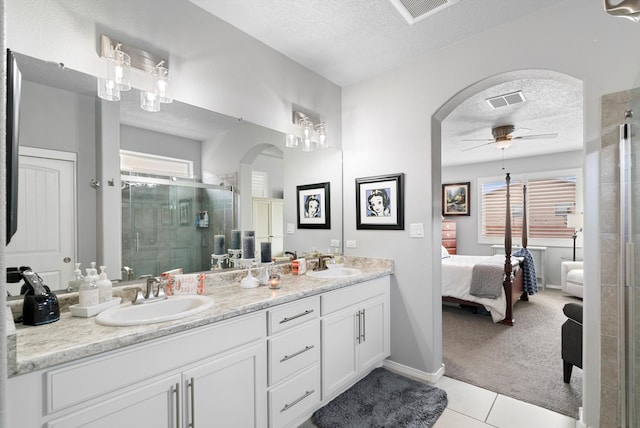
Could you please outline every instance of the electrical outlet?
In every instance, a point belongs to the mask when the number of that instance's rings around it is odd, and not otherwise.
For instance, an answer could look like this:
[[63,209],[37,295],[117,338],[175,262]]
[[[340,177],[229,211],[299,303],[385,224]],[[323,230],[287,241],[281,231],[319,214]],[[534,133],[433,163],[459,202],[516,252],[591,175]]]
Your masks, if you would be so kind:
[[287,226],[287,234],[294,234],[295,226],[294,224],[290,223],[288,223]]
[[347,240],[346,243],[347,248],[356,248],[356,241],[354,240]]
[[340,240],[336,239],[332,239],[330,243],[330,246],[333,247],[339,247],[340,245]]

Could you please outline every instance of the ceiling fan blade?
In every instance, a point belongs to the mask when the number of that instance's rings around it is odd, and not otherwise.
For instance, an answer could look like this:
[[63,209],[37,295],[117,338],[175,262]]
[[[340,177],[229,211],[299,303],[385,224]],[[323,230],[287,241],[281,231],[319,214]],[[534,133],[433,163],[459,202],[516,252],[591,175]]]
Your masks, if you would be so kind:
[[542,139],[552,139],[557,138],[558,134],[559,133],[549,133],[545,134],[542,134],[526,135],[518,137],[513,137],[512,140],[521,140]]
[[491,142],[496,141],[492,138],[485,138],[483,139],[466,139],[460,140],[463,142]]
[[[468,151],[474,149],[484,146],[489,145],[494,143],[494,140],[492,140],[483,144],[472,147],[462,150],[464,153],[464,151]],[[485,139],[484,141],[486,141]]]

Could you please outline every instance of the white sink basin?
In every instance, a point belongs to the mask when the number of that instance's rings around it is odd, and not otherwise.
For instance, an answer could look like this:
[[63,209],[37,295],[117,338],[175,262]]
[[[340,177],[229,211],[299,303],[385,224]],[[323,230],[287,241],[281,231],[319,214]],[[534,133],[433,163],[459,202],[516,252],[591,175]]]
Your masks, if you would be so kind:
[[354,268],[344,267],[337,268],[318,271],[307,271],[306,275],[312,277],[321,278],[334,279],[345,278],[359,275],[363,272],[361,270]]
[[97,324],[112,326],[127,326],[149,324],[173,320],[189,316],[205,310],[211,308],[214,303],[213,299],[207,296],[197,295],[185,295],[181,296],[171,296],[164,300],[153,302],[134,305],[130,304],[121,305],[104,311],[97,315],[96,320]]

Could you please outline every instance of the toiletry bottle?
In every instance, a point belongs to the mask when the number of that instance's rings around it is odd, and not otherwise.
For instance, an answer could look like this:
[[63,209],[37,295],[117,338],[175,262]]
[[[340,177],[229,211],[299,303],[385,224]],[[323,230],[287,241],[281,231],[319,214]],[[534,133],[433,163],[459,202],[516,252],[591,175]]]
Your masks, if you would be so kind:
[[204,210],[203,223],[202,227],[208,227],[209,223],[209,219],[208,212]]
[[99,304],[99,291],[95,281],[95,274],[94,276],[95,269],[90,269],[90,268],[86,270],[86,274],[84,283],[80,286],[79,293],[79,307],[87,307],[94,306]]
[[78,291],[80,287],[84,282],[84,276],[82,276],[82,273],[80,269],[81,263],[75,263],[74,278],[74,279],[69,281],[68,290],[66,291]]
[[108,278],[106,272],[105,273],[106,266],[100,266],[100,271],[99,278],[97,282],[97,286],[99,291],[99,303],[104,303],[112,299],[112,282]]

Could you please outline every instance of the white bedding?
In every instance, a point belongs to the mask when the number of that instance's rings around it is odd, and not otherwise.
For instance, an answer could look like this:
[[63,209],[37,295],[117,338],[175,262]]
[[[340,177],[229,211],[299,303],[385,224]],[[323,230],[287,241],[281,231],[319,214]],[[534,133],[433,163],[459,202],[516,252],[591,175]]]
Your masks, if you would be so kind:
[[[506,315],[506,298],[504,289],[501,290],[501,295],[495,299],[475,297],[469,294],[471,282],[473,265],[479,262],[488,260],[498,258],[504,263],[504,255],[490,256],[476,256],[453,255],[442,259],[442,296],[449,296],[481,304],[490,312],[494,322],[502,321]],[[519,262],[519,258],[512,258],[512,266],[517,266]]]

